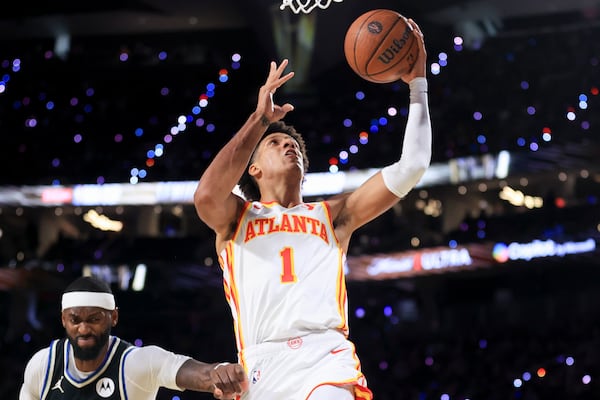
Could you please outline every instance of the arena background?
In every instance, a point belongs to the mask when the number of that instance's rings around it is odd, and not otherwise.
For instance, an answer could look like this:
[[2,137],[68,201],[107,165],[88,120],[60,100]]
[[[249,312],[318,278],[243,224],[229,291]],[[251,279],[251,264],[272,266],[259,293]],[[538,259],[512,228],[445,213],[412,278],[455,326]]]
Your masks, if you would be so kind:
[[[60,293],[71,279],[85,273],[99,274],[113,285],[122,317],[114,333],[140,344],[155,344],[211,362],[236,359],[231,320],[224,296],[211,232],[199,221],[190,201],[194,185],[209,161],[252,111],[258,88],[266,76],[269,60],[287,58],[298,75],[276,98],[297,105],[288,118],[307,139],[311,166],[305,198],[316,199],[353,187],[373,171],[398,158],[409,96],[405,84],[374,84],[359,79],[345,63],[342,46],[346,27],[365,10],[388,7],[415,19],[424,31],[428,50],[430,104],[434,133],[433,164],[421,183],[397,207],[355,233],[347,263],[351,333],[376,400],[424,399],[599,399],[600,391],[599,187],[600,183],[600,3],[596,1],[524,1],[508,0],[403,2],[346,0],[299,15],[274,0],[46,2],[25,0],[4,5],[0,20],[0,399],[16,399],[26,361],[33,353],[64,333],[59,318]],[[158,399],[210,399],[212,395],[162,390]]]

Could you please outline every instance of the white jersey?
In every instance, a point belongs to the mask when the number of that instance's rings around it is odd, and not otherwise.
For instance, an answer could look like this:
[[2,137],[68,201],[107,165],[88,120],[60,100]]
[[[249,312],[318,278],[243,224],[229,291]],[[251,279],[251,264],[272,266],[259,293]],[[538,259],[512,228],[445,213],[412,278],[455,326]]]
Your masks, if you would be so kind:
[[[64,353],[55,354],[53,346],[59,341],[53,341],[51,346],[40,350],[29,360],[24,373],[24,380],[20,391],[19,400],[37,400],[51,396],[56,392],[64,393],[68,386],[83,392],[101,376],[106,373],[111,364],[115,363],[119,371],[118,377],[114,377],[115,382],[102,377],[103,391],[93,398],[115,398],[134,400],[155,400],[160,387],[183,391],[176,385],[176,376],[179,369],[190,357],[176,354],[154,345],[140,347],[130,346],[120,357],[115,350],[120,342],[119,338],[111,336],[110,341],[109,353],[100,367],[95,371],[87,373],[80,371],[76,368],[72,350],[69,343],[69,350]],[[65,360],[63,369],[56,374],[49,367],[60,361]],[[93,389],[98,390],[95,384]]]
[[325,202],[304,203],[291,208],[286,208],[276,203],[246,202],[233,236],[219,257],[219,261],[223,270],[225,295],[231,308],[238,348],[241,351],[250,346],[266,342],[279,341],[327,330],[337,330],[348,336],[347,313],[347,296],[344,271],[346,257],[335,235],[329,208]]

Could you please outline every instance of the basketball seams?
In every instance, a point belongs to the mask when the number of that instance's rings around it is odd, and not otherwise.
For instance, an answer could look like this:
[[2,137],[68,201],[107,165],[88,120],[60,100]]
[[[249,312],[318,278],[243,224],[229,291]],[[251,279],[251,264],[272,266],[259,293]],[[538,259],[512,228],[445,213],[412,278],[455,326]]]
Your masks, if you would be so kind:
[[[368,25],[377,14],[385,13],[388,11],[383,9],[379,9],[377,10],[373,10],[373,12],[365,16],[365,20],[358,31],[361,32],[363,27],[364,27],[365,23]],[[374,49],[371,55],[368,56],[365,63],[363,75],[365,75],[365,77],[369,77],[370,75],[368,72],[368,66],[373,58],[373,56],[377,54],[378,47]],[[389,35],[389,29],[386,36],[383,39],[379,41],[379,44],[386,39],[387,35]],[[392,26],[395,26],[395,22]]]
[[370,22],[371,17],[382,10],[374,10],[362,16],[363,20],[361,24],[357,27],[355,36],[353,41],[353,45],[354,65],[359,74],[367,75],[367,65],[371,58],[368,59],[365,65],[363,70],[361,70],[361,65],[359,64],[357,55],[359,52],[357,51],[358,47],[360,35],[364,28],[366,23],[367,27]]
[[369,77],[374,75],[378,75],[385,71],[389,71],[393,67],[397,65],[403,58],[399,60],[399,61],[389,68],[383,71],[377,72],[376,74],[372,74],[368,73],[368,67],[371,62],[376,55],[380,52],[382,45],[392,33],[394,29],[397,25],[401,18],[399,15],[395,22],[388,28],[386,33],[383,38],[379,42],[378,48],[374,48],[372,53],[369,57],[367,62],[365,65],[365,75]]

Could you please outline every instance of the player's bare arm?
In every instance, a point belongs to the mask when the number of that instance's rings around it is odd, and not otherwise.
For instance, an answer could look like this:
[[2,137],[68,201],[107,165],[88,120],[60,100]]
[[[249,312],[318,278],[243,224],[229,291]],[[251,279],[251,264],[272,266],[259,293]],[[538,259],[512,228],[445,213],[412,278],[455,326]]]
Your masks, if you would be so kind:
[[350,238],[353,232],[360,227],[379,216],[390,208],[399,201],[399,198],[388,190],[384,183],[379,171],[359,187],[354,192],[332,197],[328,202],[331,209],[336,235],[342,246],[345,251],[347,250]]
[[266,129],[271,122],[282,119],[294,107],[290,104],[278,105],[273,102],[273,95],[279,87],[292,78],[295,73],[291,72],[284,75],[283,73],[288,64],[288,60],[284,60],[278,65],[273,61],[270,65],[270,70],[266,81],[259,91],[257,105],[255,110],[236,134],[219,152],[203,174],[199,182],[194,195],[194,202],[198,216],[224,241],[230,236],[232,223],[236,221],[244,201],[232,192],[244,171],[255,147]]

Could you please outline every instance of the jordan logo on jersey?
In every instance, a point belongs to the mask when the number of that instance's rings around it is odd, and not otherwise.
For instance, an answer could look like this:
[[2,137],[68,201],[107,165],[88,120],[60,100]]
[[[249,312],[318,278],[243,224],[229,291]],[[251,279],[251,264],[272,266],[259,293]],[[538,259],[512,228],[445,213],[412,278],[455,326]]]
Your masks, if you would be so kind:
[[64,377],[65,376],[61,376],[60,378],[52,388],[51,390],[56,390],[56,389],[60,390],[61,393],[64,393],[64,391],[61,385],[62,385],[62,381]]
[[99,396],[103,398],[107,398],[109,397],[114,393],[115,389],[115,384],[113,380],[109,378],[105,377],[99,380],[96,384],[96,391]]

